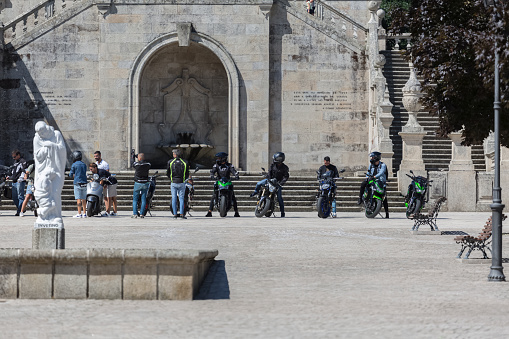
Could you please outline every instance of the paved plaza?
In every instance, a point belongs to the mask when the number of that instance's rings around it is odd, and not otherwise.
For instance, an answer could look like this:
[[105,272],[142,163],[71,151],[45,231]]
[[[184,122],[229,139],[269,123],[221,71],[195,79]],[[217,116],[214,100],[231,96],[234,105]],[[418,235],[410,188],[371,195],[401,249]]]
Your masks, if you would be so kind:
[[[391,219],[368,220],[360,213],[343,213],[336,219],[321,220],[313,213],[287,213],[287,218],[256,219],[252,213],[243,212],[241,218],[205,218],[202,212],[187,220],[172,220],[167,212],[158,212],[144,219],[130,219],[128,212],[121,212],[120,216],[107,218],[74,219],[71,212],[65,212],[66,248],[142,248],[219,249],[219,254],[195,301],[22,300],[0,300],[0,338],[310,338],[509,338],[509,283],[487,282],[491,260],[483,264],[465,264],[455,258],[460,248],[453,240],[454,235],[413,235],[410,231],[412,224],[403,214],[394,213]],[[35,220],[32,216],[16,217],[9,211],[2,211],[0,218],[0,246],[6,248],[31,247],[31,230]],[[462,231],[472,234],[478,234],[490,213],[441,213],[437,224],[442,231]],[[509,258],[509,236],[503,235],[503,258]],[[471,258],[480,258],[480,254],[474,252]]]

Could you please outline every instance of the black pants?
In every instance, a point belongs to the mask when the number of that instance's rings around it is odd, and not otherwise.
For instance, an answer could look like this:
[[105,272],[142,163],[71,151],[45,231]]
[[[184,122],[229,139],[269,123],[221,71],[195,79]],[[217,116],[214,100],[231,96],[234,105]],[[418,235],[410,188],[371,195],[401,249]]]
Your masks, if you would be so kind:
[[[234,212],[238,212],[238,210],[237,201],[233,190],[232,193],[232,205],[233,203]],[[216,195],[216,187],[215,189],[212,196],[209,206],[209,210],[212,211],[214,207],[214,202]]]
[[[361,185],[359,196],[359,200],[360,198],[361,200],[364,193],[364,192],[368,183],[368,181],[366,180],[364,180]],[[387,215],[389,212],[387,199],[387,195],[385,195],[383,202],[383,206],[386,213]]]

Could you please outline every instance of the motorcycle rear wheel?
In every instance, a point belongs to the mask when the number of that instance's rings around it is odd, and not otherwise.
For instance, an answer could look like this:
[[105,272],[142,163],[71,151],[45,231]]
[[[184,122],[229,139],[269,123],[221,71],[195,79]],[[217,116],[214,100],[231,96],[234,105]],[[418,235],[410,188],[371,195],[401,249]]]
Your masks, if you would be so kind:
[[93,215],[94,205],[91,201],[87,201],[86,206],[86,213],[87,217],[92,217]]
[[268,216],[270,216],[271,212],[270,214],[269,211],[271,204],[269,199],[266,198],[259,201],[255,208],[255,216],[259,218],[260,218],[269,214]]
[[410,203],[406,211],[406,217],[410,219],[410,215],[415,215],[419,213],[421,208],[421,201],[417,199]]
[[226,195],[222,195],[220,196],[219,207],[220,217],[226,217],[227,215],[227,199]]
[[317,202],[318,216],[321,218],[328,218],[331,212],[331,206],[329,203],[328,199],[326,197],[320,196]]
[[374,198],[373,199],[371,206],[367,206],[365,213],[366,217],[369,218],[374,218],[377,216],[381,209],[382,205],[382,201],[378,199]]

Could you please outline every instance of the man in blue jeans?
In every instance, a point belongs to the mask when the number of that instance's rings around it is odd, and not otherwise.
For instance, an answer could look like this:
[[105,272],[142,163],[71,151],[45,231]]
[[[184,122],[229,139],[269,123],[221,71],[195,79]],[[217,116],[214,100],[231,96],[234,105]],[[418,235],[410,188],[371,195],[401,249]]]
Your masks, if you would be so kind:
[[12,180],[12,198],[13,202],[17,209],[15,216],[20,216],[21,210],[25,195],[25,187],[26,181],[24,175],[27,165],[25,159],[23,159],[19,150],[14,150],[12,153],[12,157],[14,161],[9,179]]
[[173,219],[177,219],[177,194],[179,199],[180,205],[180,215],[182,219],[187,219],[185,216],[184,204],[185,188],[185,181],[189,176],[189,168],[187,162],[180,158],[182,152],[178,149],[175,149],[172,151],[173,155],[173,159],[168,162],[167,176],[171,179],[171,186],[172,206],[174,215]]
[[133,166],[135,170],[134,182],[133,199],[133,214],[130,218],[138,218],[138,202],[141,196],[141,207],[139,213],[140,218],[144,218],[146,211],[146,198],[150,183],[149,182],[149,171],[151,167],[150,163],[145,161],[144,153],[138,153],[138,161],[134,162]]

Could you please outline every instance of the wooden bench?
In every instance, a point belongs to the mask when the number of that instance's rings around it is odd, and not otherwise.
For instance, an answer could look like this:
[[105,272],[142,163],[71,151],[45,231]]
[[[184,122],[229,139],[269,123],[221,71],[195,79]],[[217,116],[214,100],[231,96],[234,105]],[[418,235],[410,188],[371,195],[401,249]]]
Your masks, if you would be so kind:
[[[467,248],[469,249],[464,258],[464,259],[468,259],[472,251],[476,250],[480,250],[483,254],[483,259],[488,259],[486,251],[487,250],[491,251],[490,244],[491,246],[492,226],[492,217],[490,216],[487,221],[479,235],[475,237],[470,235],[464,235],[458,236],[453,239],[462,246],[460,251],[457,256],[458,259],[460,259],[462,254]],[[502,215],[502,220],[506,220],[506,215]]]
[[439,212],[442,204],[448,199],[444,197],[440,197],[435,203],[431,209],[427,214],[423,214],[419,213],[409,218],[414,220],[414,224],[411,231],[417,231],[420,225],[429,225],[432,231],[439,231],[436,222],[437,217]]

